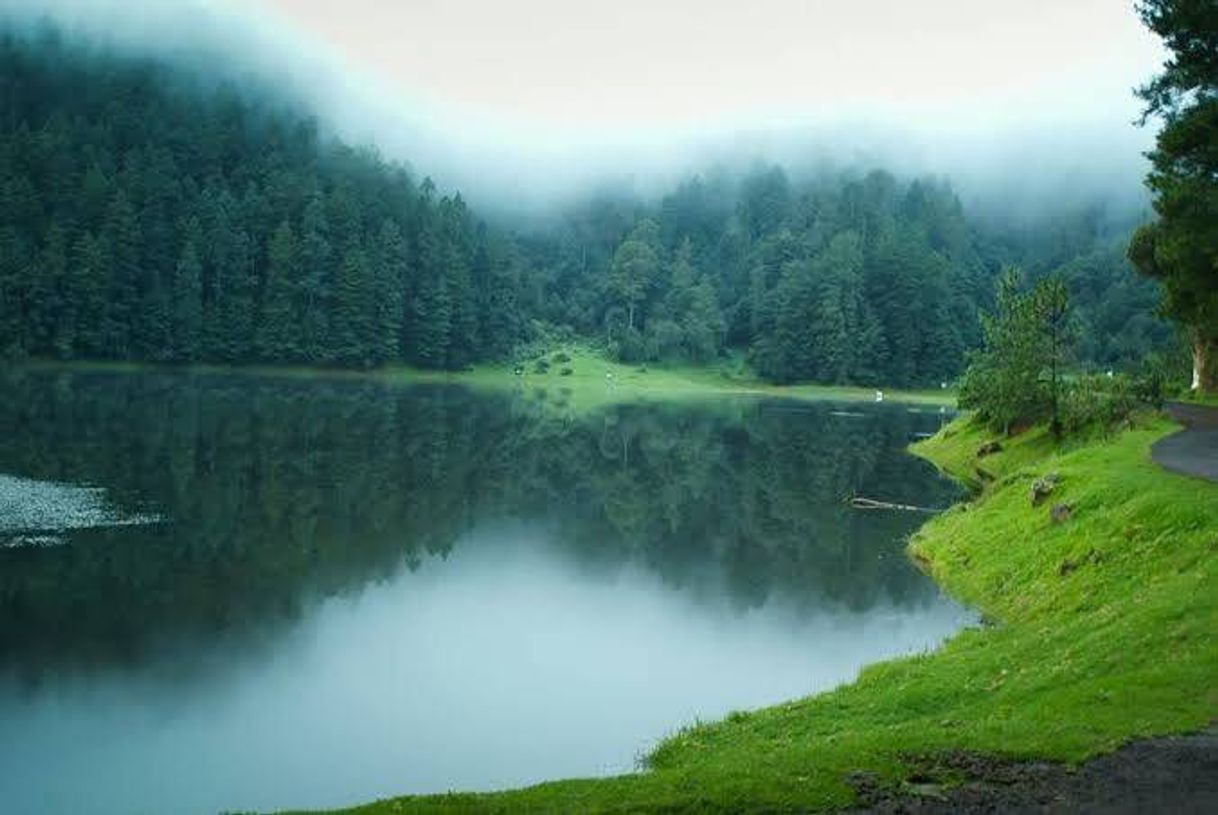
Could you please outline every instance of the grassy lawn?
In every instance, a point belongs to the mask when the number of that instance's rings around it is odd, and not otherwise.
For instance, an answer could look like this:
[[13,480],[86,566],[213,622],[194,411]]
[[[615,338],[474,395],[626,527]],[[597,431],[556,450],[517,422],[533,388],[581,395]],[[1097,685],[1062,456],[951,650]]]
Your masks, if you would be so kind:
[[[1162,472],[1149,460],[1149,446],[1175,427],[1161,418],[1144,418],[1134,430],[1058,449],[1041,430],[1005,442],[1003,451],[978,461],[974,452],[991,435],[961,419],[916,450],[946,469],[975,481],[979,464],[986,472],[986,487],[974,500],[930,521],[911,541],[911,551],[949,592],[981,610],[992,624],[960,633],[938,651],[871,666],[855,682],[827,693],[685,730],[665,740],[651,756],[649,771],[611,779],[562,781],[498,794],[400,798],[371,804],[352,812],[788,812],[847,806],[853,797],[844,777],[852,770],[867,769],[896,784],[909,773],[908,757],[953,748],[1075,761],[1115,748],[1132,737],[1195,730],[1218,716],[1218,485]],[[1046,503],[1033,508],[1028,495],[1033,479],[1052,471],[1061,481]],[[1060,524],[1051,521],[1048,508],[1059,501],[1074,505],[1074,517]],[[675,371],[662,381],[681,381]]]
[[[386,375],[401,381],[449,381],[477,387],[516,390],[530,397],[548,400],[551,404],[568,407],[575,412],[584,412],[620,402],[655,400],[705,399],[729,395],[766,396],[810,400],[875,401],[876,388],[810,385],[774,385],[757,378],[738,356],[707,366],[683,365],[625,365],[608,359],[595,351],[579,345],[545,353],[548,371],[538,372],[535,359],[522,364],[518,375],[514,366],[505,363],[482,365],[469,371],[452,374],[439,374],[407,369],[389,371]],[[884,391],[884,400],[912,404],[955,406],[956,394],[949,390],[921,391]]]

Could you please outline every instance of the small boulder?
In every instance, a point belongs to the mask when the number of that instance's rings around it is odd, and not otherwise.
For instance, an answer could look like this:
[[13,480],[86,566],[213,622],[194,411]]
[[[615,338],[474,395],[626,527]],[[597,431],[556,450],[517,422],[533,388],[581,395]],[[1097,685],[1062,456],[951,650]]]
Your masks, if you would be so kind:
[[1031,502],[1033,506],[1037,506],[1041,504],[1046,497],[1051,493],[1060,481],[1060,476],[1056,473],[1051,473],[1043,477],[1036,479],[1033,484],[1031,490]]
[[1062,523],[1073,517],[1074,509],[1072,505],[1063,503],[1055,505],[1051,510],[1050,517],[1054,523]]
[[978,450],[976,456],[978,458],[982,458],[999,452],[1003,449],[1001,443],[996,440],[991,440],[981,445]]

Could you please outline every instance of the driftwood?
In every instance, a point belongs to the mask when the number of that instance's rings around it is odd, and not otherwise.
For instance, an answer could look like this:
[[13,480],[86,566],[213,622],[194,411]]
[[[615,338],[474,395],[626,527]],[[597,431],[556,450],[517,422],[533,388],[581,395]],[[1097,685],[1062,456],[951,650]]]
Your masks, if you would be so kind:
[[888,510],[933,513],[942,513],[943,509],[921,507],[910,505],[888,502],[857,496],[850,496],[846,501],[852,508],[862,510]]

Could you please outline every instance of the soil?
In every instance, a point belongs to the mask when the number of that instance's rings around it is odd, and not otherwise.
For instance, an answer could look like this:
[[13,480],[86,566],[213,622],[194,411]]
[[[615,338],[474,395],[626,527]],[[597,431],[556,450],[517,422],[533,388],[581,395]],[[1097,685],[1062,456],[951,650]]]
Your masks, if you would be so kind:
[[1218,482],[1218,408],[1178,403],[1171,403],[1164,408],[1174,418],[1184,424],[1186,429],[1156,443],[1152,449],[1152,458],[1165,469]]
[[1051,762],[1023,762],[959,752],[916,760],[915,773],[898,787],[881,786],[871,774],[858,773],[850,778],[863,806],[851,812],[881,815],[947,813],[1090,813],[1108,815],[1143,813],[1218,813],[1218,725],[1198,734],[1141,740],[1075,768]]

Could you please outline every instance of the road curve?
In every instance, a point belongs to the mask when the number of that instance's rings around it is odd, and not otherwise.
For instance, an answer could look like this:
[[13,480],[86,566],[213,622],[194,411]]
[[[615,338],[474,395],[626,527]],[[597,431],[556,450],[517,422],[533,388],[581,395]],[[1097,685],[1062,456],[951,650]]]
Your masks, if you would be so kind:
[[1218,408],[1170,402],[1165,408],[1166,412],[1178,421],[1185,425],[1185,429],[1156,443],[1152,448],[1151,454],[1154,461],[1167,470],[1218,482]]

